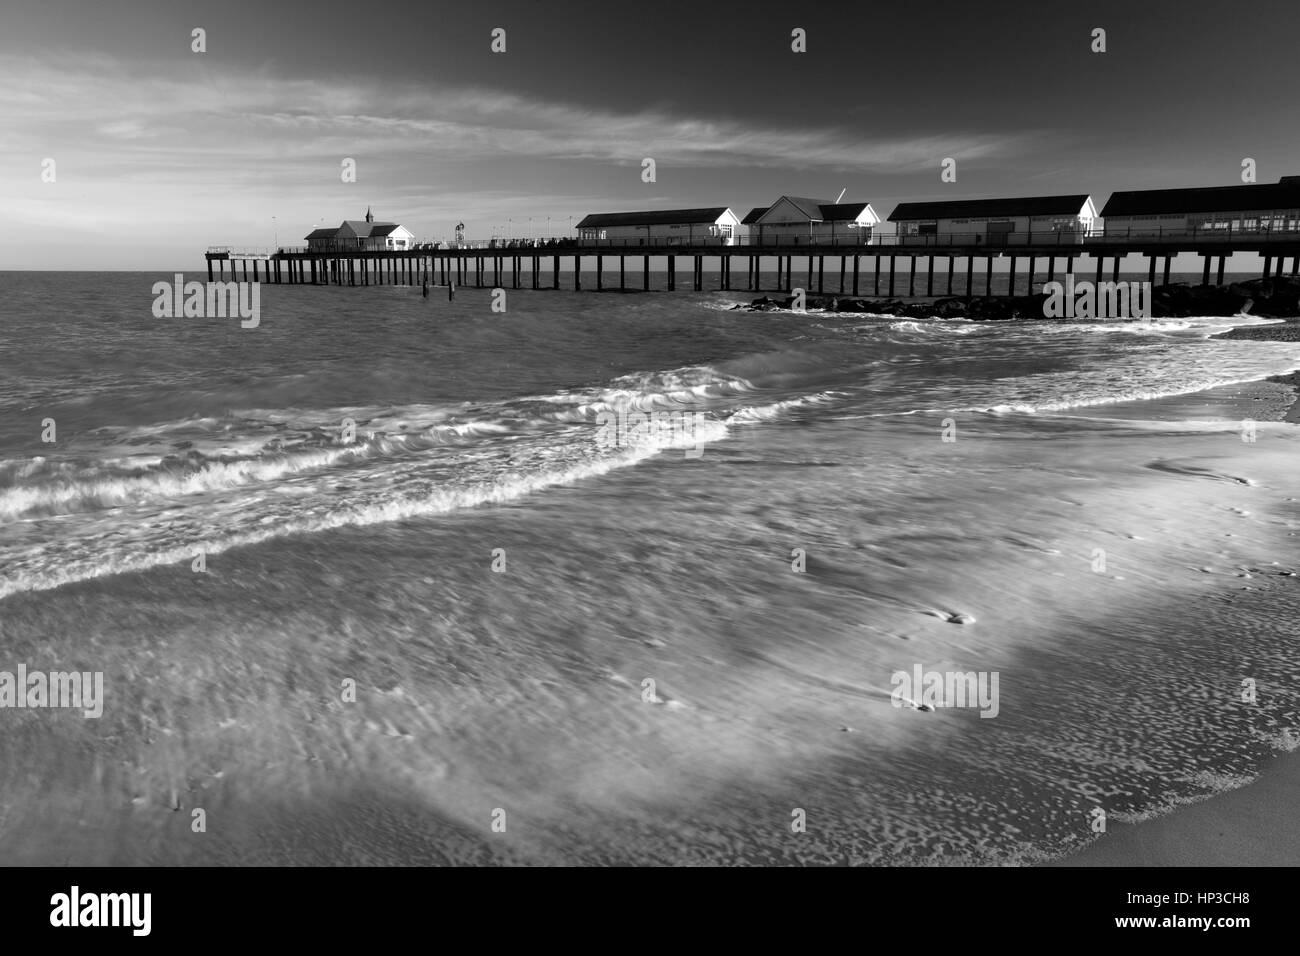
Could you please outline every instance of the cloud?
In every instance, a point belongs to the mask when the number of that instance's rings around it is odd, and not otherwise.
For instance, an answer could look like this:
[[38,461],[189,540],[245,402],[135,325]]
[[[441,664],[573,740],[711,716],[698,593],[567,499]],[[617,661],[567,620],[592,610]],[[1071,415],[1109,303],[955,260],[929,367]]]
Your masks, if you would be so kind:
[[[436,234],[444,222],[466,217],[477,236],[507,217],[562,220],[604,205],[627,206],[627,197],[574,196],[587,172],[598,182],[601,166],[638,167],[647,155],[660,167],[700,171],[696,178],[679,177],[671,202],[745,203],[762,197],[701,195],[701,175],[715,179],[731,170],[763,170],[794,185],[831,171],[896,173],[936,167],[944,156],[960,156],[965,164],[1022,154],[1032,138],[952,132],[884,139],[853,127],[756,126],[731,118],[679,115],[664,107],[623,112],[484,88],[427,87],[346,76],[300,77],[228,70],[201,56],[165,63],[124,63],[104,55],[79,53],[33,57],[0,54],[0,115],[5,116],[6,151],[0,159],[0,194],[9,220],[34,236],[56,234],[137,239],[142,233],[163,244],[198,246],[268,231],[272,212],[284,226],[281,241],[295,241],[301,225],[336,220],[357,195],[380,197],[420,235]],[[357,160],[359,185],[340,193],[340,162],[345,156]],[[40,163],[46,156],[57,160],[57,185],[40,182]]]
[[78,145],[87,150],[108,150],[145,140],[150,148],[132,153],[131,159],[186,168],[188,157],[240,157],[250,164],[282,160],[287,149],[299,161],[368,152],[391,157],[408,155],[466,161],[512,156],[639,164],[642,158],[701,167],[784,167],[893,172],[904,166],[935,165],[942,156],[958,155],[969,161],[1013,153],[1022,145],[1017,139],[956,132],[885,140],[858,130],[771,125],[758,128],[736,120],[672,115],[663,110],[619,112],[541,100],[498,90],[470,88],[428,88],[345,78],[305,79],[170,66],[145,71],[102,58],[57,57],[41,60],[0,55],[0,106],[11,125],[10,145],[31,147],[75,130]]

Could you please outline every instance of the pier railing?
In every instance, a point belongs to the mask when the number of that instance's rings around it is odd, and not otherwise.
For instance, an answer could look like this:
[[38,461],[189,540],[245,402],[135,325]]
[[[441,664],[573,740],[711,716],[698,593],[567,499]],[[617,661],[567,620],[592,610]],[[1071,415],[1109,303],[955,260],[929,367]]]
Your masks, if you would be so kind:
[[1300,229],[1242,229],[1231,228],[1156,229],[1106,228],[1092,231],[1014,232],[1009,233],[955,232],[924,234],[868,233],[840,236],[756,235],[732,237],[653,237],[518,239],[499,238],[415,243],[404,249],[314,248],[300,244],[273,247],[211,246],[206,251],[211,258],[267,259],[279,256],[304,256],[314,252],[322,256],[398,257],[431,252],[459,252],[507,251],[543,255],[600,252],[663,255],[678,247],[685,253],[711,248],[739,252],[771,248],[787,255],[793,247],[827,251],[861,249],[868,254],[887,249],[921,250],[964,249],[961,254],[986,249],[995,255],[1000,248],[1035,248],[1085,251],[1088,247],[1166,245],[1195,249],[1202,246],[1274,244],[1300,245]]

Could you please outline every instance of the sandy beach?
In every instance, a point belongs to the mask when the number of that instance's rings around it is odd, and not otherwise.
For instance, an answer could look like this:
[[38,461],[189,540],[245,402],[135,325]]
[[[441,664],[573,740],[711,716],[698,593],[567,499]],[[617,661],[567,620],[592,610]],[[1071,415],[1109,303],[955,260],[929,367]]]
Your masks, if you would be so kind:
[[1052,866],[1123,867],[1202,867],[1295,866],[1300,859],[1300,824],[1295,815],[1295,796],[1300,787],[1300,754],[1280,754],[1261,774],[1257,780],[1241,788],[1181,808],[1165,816],[1138,823],[1111,823],[1106,834],[1082,851],[1054,862]]
[[[1110,822],[1106,833],[1082,850],[1052,862],[1049,866],[1072,867],[1293,866],[1300,862],[1300,824],[1295,815],[1295,795],[1300,789],[1300,756],[1291,750],[1265,765],[1258,778],[1244,786],[1178,808],[1162,816],[1138,822]],[[1230,389],[1215,390],[1220,396],[1235,392],[1234,399],[1272,402],[1275,411],[1279,397],[1287,397],[1274,386],[1283,385],[1296,389],[1295,399],[1280,415],[1268,416],[1300,424],[1300,372]]]

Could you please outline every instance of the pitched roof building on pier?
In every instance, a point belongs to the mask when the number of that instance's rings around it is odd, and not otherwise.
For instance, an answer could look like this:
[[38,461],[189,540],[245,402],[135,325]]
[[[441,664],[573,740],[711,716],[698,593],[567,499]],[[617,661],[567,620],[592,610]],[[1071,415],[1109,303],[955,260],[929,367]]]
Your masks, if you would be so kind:
[[578,240],[590,242],[604,241],[623,245],[717,243],[728,245],[733,243],[740,221],[729,207],[706,207],[702,208],[589,214],[577,224]]
[[770,206],[763,209],[755,208],[745,219],[751,243],[756,244],[791,242],[865,243],[870,241],[873,229],[881,221],[869,202],[838,203],[831,200],[792,196],[781,196]]
[[1107,233],[1143,234],[1211,229],[1237,232],[1300,232],[1300,176],[1285,176],[1276,183],[1116,192],[1112,194],[1103,211]]
[[1098,214],[1090,196],[1083,194],[1066,195],[900,203],[891,214],[888,221],[895,223],[899,236],[966,236],[995,243],[1005,242],[1010,235],[1033,233],[1069,233],[1072,239],[1082,239],[1093,231]]
[[400,224],[375,221],[372,213],[368,207],[365,220],[344,220],[338,228],[316,228],[305,237],[310,251],[363,251],[404,250],[412,247],[414,235]]

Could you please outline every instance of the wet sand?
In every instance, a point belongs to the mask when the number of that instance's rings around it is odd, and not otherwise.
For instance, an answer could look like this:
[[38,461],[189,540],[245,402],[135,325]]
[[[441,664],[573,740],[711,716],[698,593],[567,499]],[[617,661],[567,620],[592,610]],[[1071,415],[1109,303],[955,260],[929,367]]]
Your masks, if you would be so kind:
[[[1300,822],[1295,813],[1295,798],[1300,789],[1300,753],[1280,753],[1255,780],[1246,785],[1179,808],[1166,815],[1136,823],[1110,822],[1106,833],[1084,849],[1047,865],[1054,866],[1123,867],[1221,866],[1300,866]],[[1201,400],[1205,411],[1227,411],[1217,403],[1223,399],[1263,401],[1261,418],[1300,423],[1300,371],[1289,375],[1186,397],[1183,402]],[[1278,384],[1296,389],[1289,396]]]
[[1300,754],[1280,754],[1255,781],[1243,787],[1179,809],[1166,816],[1134,824],[1110,823],[1107,833],[1082,851],[1054,862],[1052,866],[1147,867],[1194,866],[1294,866],[1300,863],[1300,822],[1295,813],[1295,798],[1300,789]]

